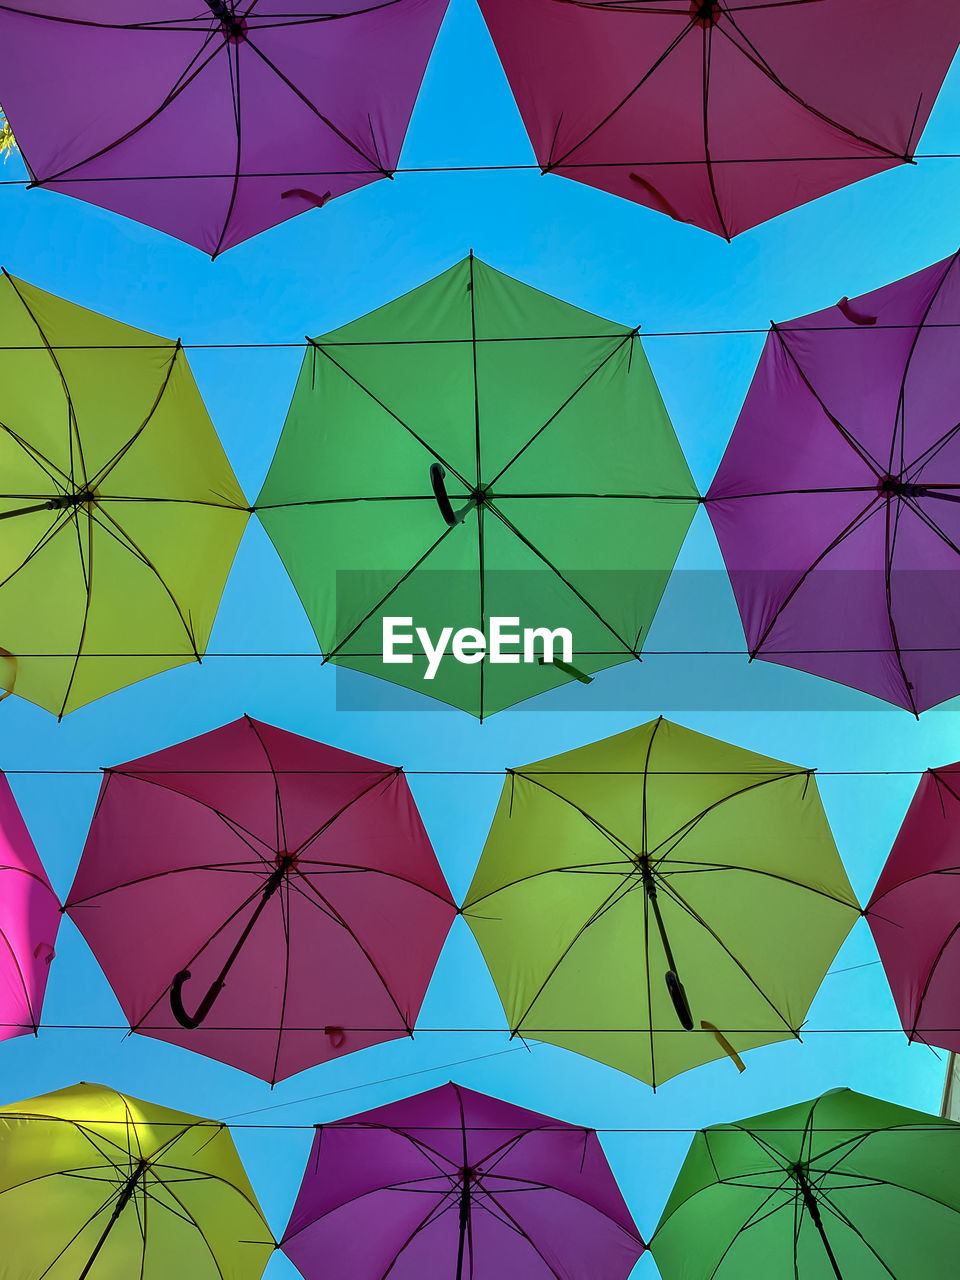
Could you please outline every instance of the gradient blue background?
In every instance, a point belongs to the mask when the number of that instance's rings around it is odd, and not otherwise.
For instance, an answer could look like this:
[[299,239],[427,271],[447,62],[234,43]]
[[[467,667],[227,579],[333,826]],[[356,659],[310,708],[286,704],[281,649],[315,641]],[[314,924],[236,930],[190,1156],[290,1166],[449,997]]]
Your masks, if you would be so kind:
[[[652,331],[765,326],[861,293],[944,257],[956,249],[960,162],[931,160],[868,180],[743,235],[732,244],[576,184],[534,172],[402,175],[331,203],[231,251],[213,264],[191,248],[79,202],[13,185],[0,188],[2,262],[11,272],[71,300],[188,343],[296,341],[349,321],[445,269],[472,248],[490,264],[593,312]],[[501,769],[573,747],[663,714],[763,753],[826,771],[913,770],[914,776],[825,776],[820,787],[842,856],[862,901],[875,881],[922,769],[960,757],[957,710],[948,706],[917,721],[856,694],[840,698],[832,711],[769,711],[765,669],[733,672],[718,659],[712,680],[738,679],[738,710],[676,710],[664,702],[663,668],[652,662],[599,676],[597,686],[622,713],[577,712],[573,696],[478,723],[456,712],[354,713],[335,709],[335,672],[315,658],[211,658],[77,710],[62,723],[14,697],[0,707],[0,757],[57,891],[67,895],[100,783],[94,771],[212,728],[243,713],[410,769],[412,788],[456,896],[468,886],[500,788],[497,777],[418,777],[416,770]],[[111,1030],[56,1030],[0,1045],[0,1100],[9,1102],[87,1079],[204,1115],[243,1120],[236,1138],[272,1227],[280,1235],[294,1198],[315,1124],[454,1080],[603,1132],[603,1142],[642,1233],[651,1234],[689,1141],[689,1129],[782,1106],[842,1084],[916,1107],[937,1110],[945,1065],[929,1048],[907,1046],[865,923],[857,924],[812,1010],[805,1042],[753,1051],[742,1078],[726,1060],[682,1076],[658,1091],[594,1063],[546,1046],[518,1047],[501,1031],[421,1034],[305,1073],[275,1088],[182,1050]],[[403,165],[530,163],[534,157],[474,0],[452,0],[410,129]],[[647,353],[698,484],[706,489],[729,436],[763,341],[758,335],[648,339]],[[194,352],[190,362],[241,483],[255,497],[271,457],[298,370],[301,353],[288,349]],[[213,636],[212,651],[316,653],[315,642],[289,582],[260,527],[250,522]],[[421,1018],[424,1027],[503,1027],[502,1011],[467,927],[456,921]],[[123,1019],[97,965],[69,919],[64,921],[43,1020],[116,1026]],[[668,589],[649,647],[710,647],[741,638],[730,594],[706,615]],[[920,153],[959,151],[960,75],[954,68],[926,131]],[[700,511],[680,560],[685,568],[717,568],[720,561],[709,523]],[[789,705],[824,704],[822,683],[792,674]],[[269,1264],[268,1280],[296,1274],[279,1255]],[[0,177],[20,178],[20,160],[12,157]],[[85,770],[84,774],[32,774],[31,770]],[[648,1256],[635,1276],[657,1274]]]

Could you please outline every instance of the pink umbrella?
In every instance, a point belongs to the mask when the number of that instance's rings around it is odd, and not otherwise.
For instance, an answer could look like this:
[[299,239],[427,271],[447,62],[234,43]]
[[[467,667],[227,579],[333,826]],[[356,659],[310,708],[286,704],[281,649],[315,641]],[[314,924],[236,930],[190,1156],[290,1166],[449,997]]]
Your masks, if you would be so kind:
[[645,1248],[594,1131],[555,1120],[451,1083],[411,1098],[319,1127],[304,1177],[281,1247],[307,1280],[335,1277],[363,1280],[625,1280]]
[[960,6],[953,0],[657,0],[479,0],[542,169],[595,186],[729,238],[772,217],[853,182],[910,161],[960,39]]
[[925,772],[864,914],[872,930],[904,1029],[911,1040],[960,1053],[960,762]]
[[201,1052],[274,1083],[310,1066],[370,1045],[410,1036],[456,909],[401,770],[246,718],[106,772],[83,854],[66,907],[99,960],[133,1030]]
[[425,68],[449,0],[237,0],[156,0],[132,7],[129,0],[26,0],[0,8],[0,97],[35,185],[81,198],[164,231],[214,256],[267,228],[394,172]]
[[0,773],[0,1041],[38,1030],[49,967],[53,958],[60,918],[59,902],[50,884],[5,777]]

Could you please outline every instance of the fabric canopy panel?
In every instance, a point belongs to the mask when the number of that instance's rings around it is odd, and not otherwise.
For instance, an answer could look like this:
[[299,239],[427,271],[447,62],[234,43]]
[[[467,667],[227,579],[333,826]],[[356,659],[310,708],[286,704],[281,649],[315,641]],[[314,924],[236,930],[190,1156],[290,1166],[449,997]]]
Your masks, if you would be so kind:
[[275,1245],[226,1125],[130,1098],[106,1086],[86,1083],[0,1108],[0,1237],[3,1241],[3,1275],[13,1280],[41,1277],[52,1280],[158,1280],[181,1276],[194,1280],[259,1280]]
[[140,679],[200,658],[206,648],[224,585],[250,510],[221,446],[179,343],[148,334],[64,301],[5,273],[0,281],[0,474],[0,677],[6,688],[60,716]]
[[956,255],[904,279],[808,316],[772,327],[742,411],[706,501],[731,580],[751,656],[816,674],[919,713],[960,693],[960,414],[960,269]]
[[729,238],[772,217],[863,178],[907,162],[913,154],[960,39],[960,8],[951,0],[828,0],[529,0],[479,0],[542,170],[573,178]]
[[[471,256],[435,279],[358,321],[311,341],[276,454],[255,508],[299,592],[326,659],[404,685],[482,717],[564,683],[637,657],[700,499],[635,330],[598,318],[505,276]],[[387,665],[382,658],[384,616],[409,617],[435,638],[445,627],[485,629],[492,617],[519,619],[522,628],[567,628],[573,637],[572,661],[566,665],[444,661],[430,680],[422,646],[408,665]]]
[[247,718],[106,772],[96,810],[66,908],[97,956],[133,1030],[204,1054],[272,1082],[364,1047],[410,1036],[456,909],[401,770]]
[[925,772],[865,912],[879,951],[904,1030],[910,1039],[948,1050],[960,1051],[960,763]]
[[0,1041],[38,1030],[49,965],[54,957],[60,918],[59,903],[40,861],[6,778],[0,772]]
[[683,1071],[728,1055],[743,1069],[739,1052],[799,1036],[808,1009],[841,944],[860,914],[827,823],[813,773],[699,734],[662,719],[541,762],[509,770],[485,848],[462,910],[494,978],[512,1033],[571,1049],[636,1076],[655,1087]]
[[34,184],[91,202],[175,236],[213,256],[270,227],[345,193],[392,174],[448,0],[230,0],[153,0],[143,13],[133,13],[127,0],[28,0],[0,10],[0,78],[3,103]]
[[960,1125],[840,1088],[813,1100],[731,1124],[712,1126],[696,1134],[650,1246],[662,1280],[798,1280],[953,1280],[960,1241]]
[[324,1280],[333,1274],[355,1280],[561,1280],[625,1280],[645,1248],[595,1133],[452,1084],[318,1128],[307,1168],[281,1247],[307,1280]]

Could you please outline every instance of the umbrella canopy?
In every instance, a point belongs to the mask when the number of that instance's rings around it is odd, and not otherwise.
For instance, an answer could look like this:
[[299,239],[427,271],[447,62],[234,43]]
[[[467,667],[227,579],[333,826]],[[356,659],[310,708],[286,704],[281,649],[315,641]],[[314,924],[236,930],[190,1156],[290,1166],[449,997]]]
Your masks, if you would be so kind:
[[841,1088],[816,1099],[732,1124],[712,1126],[696,1134],[650,1246],[663,1280],[753,1280],[892,1280],[947,1280],[955,1275],[960,1235],[960,1125]]
[[4,107],[34,184],[83,199],[168,233],[214,256],[269,227],[392,173],[448,0],[269,0],[158,0],[133,21],[127,0],[25,0],[0,12],[0,73]]
[[[310,343],[277,451],[255,508],[297,587],[327,660],[387,678],[482,717],[565,682],[637,657],[699,500],[635,330],[600,319],[500,274],[472,256],[396,302]],[[517,648],[499,664],[475,652],[462,662],[447,656],[432,676],[418,640],[402,666],[383,661],[386,616],[410,619],[436,642],[444,628],[489,631],[491,618],[508,619],[522,630],[567,628],[573,641],[562,665],[520,660]]]
[[960,39],[960,12],[953,0],[829,0],[523,0],[479,0],[541,168],[610,192],[730,239],[750,227],[860,179],[910,161]]
[[960,693],[960,589],[960,429],[957,425],[960,375],[960,270],[956,255],[903,280],[814,314],[772,328],[735,429],[706,502],[731,579],[751,656],[807,671],[869,693],[917,713]]
[[59,716],[145,677],[200,658],[205,650],[223,588],[248,516],[248,506],[220,444],[179,343],[157,337],[78,307],[4,273],[0,283],[0,542],[0,683]]
[[904,1030],[910,1039],[949,1050],[960,1051],[960,792],[960,763],[925,772],[865,912],[882,960]]
[[106,772],[95,814],[66,908],[94,951],[133,1030],[204,1053],[274,1083],[310,1066],[367,1046],[410,1035],[456,909],[401,770],[246,718]]
[[103,1085],[83,1084],[0,1108],[0,1235],[4,1240],[3,1273],[12,1280],[108,1280],[115,1277],[167,1280],[172,1275],[190,1276],[190,1280],[259,1280],[275,1245],[226,1125],[137,1100]]
[[53,958],[60,919],[59,903],[41,863],[6,778],[0,772],[0,1041],[38,1029],[49,967]]
[[645,1249],[595,1133],[452,1084],[340,1121],[319,1125],[304,1180],[280,1246],[308,1280],[341,1274],[355,1280],[422,1280],[426,1277],[475,1280],[625,1280]]
[[557,1044],[625,1071],[653,1085],[726,1053],[739,1065],[739,1051],[798,1036],[808,1008],[859,910],[836,849],[812,773],[699,734],[664,719],[509,772],[464,909],[497,986],[513,1034]]

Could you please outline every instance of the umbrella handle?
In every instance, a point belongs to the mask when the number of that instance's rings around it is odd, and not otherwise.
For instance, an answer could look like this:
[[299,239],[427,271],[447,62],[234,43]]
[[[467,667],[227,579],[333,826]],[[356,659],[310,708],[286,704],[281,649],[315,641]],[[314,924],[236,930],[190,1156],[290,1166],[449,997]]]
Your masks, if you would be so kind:
[[440,463],[436,462],[430,466],[430,479],[433,493],[442,516],[448,526],[452,527],[459,523],[461,518],[454,511],[446,490],[445,482],[446,470]]
[[679,977],[674,970],[670,969],[665,974],[665,983],[679,1021],[685,1031],[693,1030],[694,1023],[688,999]]

